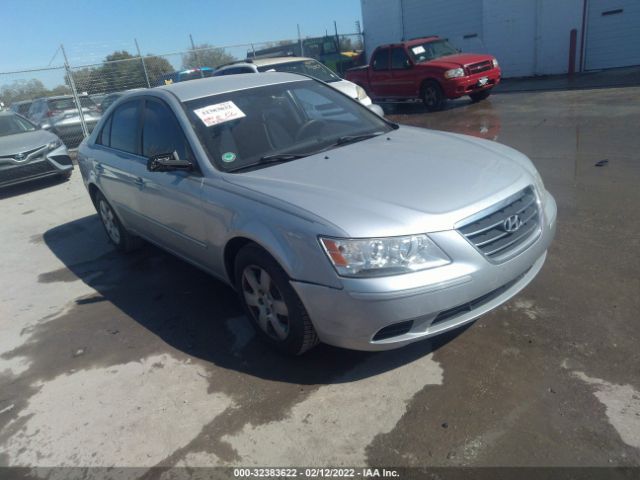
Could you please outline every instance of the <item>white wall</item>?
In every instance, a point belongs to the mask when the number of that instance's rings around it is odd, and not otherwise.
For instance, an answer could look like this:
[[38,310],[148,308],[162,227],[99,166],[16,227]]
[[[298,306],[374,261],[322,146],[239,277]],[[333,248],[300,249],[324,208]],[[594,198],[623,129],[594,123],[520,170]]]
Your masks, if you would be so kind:
[[397,42],[401,40],[403,35],[402,26],[402,19],[400,7],[400,0],[361,0],[364,38],[367,57],[368,61],[372,53],[378,45]]

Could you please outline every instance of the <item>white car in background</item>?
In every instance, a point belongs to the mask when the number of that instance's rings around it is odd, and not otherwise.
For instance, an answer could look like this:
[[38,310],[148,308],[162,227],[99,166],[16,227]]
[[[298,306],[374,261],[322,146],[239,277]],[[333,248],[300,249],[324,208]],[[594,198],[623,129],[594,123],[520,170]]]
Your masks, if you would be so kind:
[[303,57],[272,57],[274,58],[248,59],[224,65],[216,69],[213,76],[221,76],[246,73],[257,73],[271,71],[294,73],[307,75],[321,81],[325,82],[345,94],[357,100],[365,106],[370,106],[372,101],[363,88],[347,80],[343,79],[323,64],[314,59]]

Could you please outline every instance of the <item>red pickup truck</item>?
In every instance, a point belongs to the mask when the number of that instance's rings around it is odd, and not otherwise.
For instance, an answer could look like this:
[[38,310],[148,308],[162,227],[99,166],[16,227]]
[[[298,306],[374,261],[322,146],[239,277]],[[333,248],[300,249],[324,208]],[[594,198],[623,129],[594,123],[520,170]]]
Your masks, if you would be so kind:
[[346,71],[346,79],[361,86],[374,101],[421,99],[428,110],[442,110],[447,99],[454,99],[468,94],[473,101],[479,101],[489,97],[491,91],[500,81],[501,72],[496,58],[490,55],[480,54],[461,53],[446,40],[435,36],[431,36],[379,47],[372,53],[370,65],[354,68]]

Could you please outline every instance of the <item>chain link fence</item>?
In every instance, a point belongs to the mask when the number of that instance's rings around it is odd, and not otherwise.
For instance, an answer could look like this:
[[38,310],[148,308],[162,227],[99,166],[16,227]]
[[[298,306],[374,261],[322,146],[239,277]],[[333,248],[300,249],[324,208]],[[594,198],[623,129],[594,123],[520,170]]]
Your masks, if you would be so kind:
[[364,47],[362,34],[348,34],[319,37],[217,47],[206,45],[195,45],[189,50],[159,55],[141,55],[136,41],[133,54],[126,50],[113,51],[102,62],[80,65],[69,65],[63,46],[64,65],[10,72],[0,72],[0,101],[3,107],[15,110],[42,128],[46,128],[57,134],[70,149],[76,148],[97,124],[102,113],[123,93],[133,89],[150,88],[171,83],[211,76],[214,70],[221,65],[240,60],[279,56],[307,56],[317,59],[339,74],[361,62]]

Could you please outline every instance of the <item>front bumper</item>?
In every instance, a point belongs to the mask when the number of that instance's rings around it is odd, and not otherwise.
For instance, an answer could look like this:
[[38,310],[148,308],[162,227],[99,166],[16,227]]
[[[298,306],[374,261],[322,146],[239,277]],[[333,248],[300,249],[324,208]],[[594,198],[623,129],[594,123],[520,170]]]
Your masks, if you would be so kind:
[[0,187],[5,187],[46,177],[68,175],[73,169],[73,165],[71,159],[68,154],[66,147],[62,146],[41,157],[35,158],[26,163],[21,163],[4,159],[0,163]]
[[[463,96],[468,95],[492,88],[498,85],[501,79],[501,72],[500,68],[494,68],[489,70],[471,75],[446,80],[442,82],[445,96],[450,99],[454,99]],[[479,85],[479,81],[485,77],[487,78],[487,82],[483,85]]]
[[[531,246],[515,257],[503,263],[497,264],[489,261],[455,230],[430,234],[437,244],[443,246],[454,262],[446,266],[405,275],[375,279],[345,279],[343,290],[295,281],[291,282],[306,308],[321,341],[336,346],[359,350],[385,350],[395,348],[451,330],[472,321],[510,299],[530,283],[543,266],[548,248],[555,234],[556,216],[556,205],[552,196],[545,191],[545,197],[540,235]],[[404,322],[412,324],[408,331],[388,338],[374,340],[374,336],[383,329]]]

